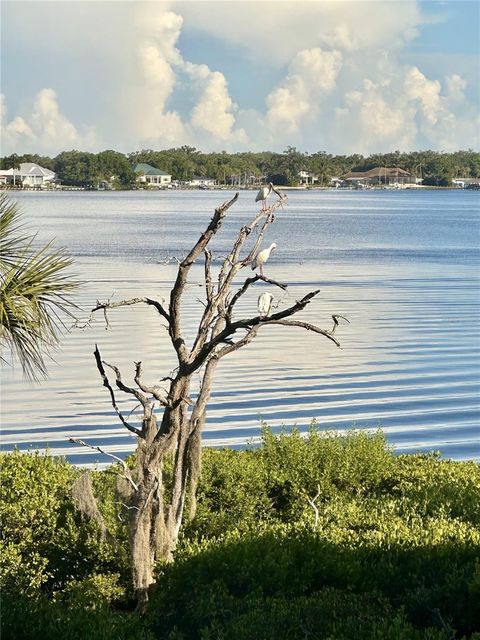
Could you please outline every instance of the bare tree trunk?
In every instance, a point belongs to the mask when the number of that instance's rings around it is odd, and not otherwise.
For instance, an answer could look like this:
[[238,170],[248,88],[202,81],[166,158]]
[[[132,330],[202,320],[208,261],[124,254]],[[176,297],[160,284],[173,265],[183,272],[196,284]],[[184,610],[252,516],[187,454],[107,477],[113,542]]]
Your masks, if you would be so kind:
[[[97,346],[95,353],[97,367],[110,396],[112,405],[123,425],[137,437],[136,466],[132,473],[120,459],[122,470],[118,472],[128,483],[129,537],[133,585],[140,607],[147,601],[149,590],[155,580],[155,561],[172,562],[178,540],[187,500],[189,504],[189,519],[194,518],[196,509],[196,492],[201,469],[201,436],[215,372],[221,358],[250,343],[262,327],[268,325],[282,325],[299,327],[323,335],[339,347],[334,333],[338,326],[339,315],[333,316],[334,325],[331,330],[323,330],[314,325],[288,318],[306,307],[318,291],[310,292],[291,306],[270,315],[258,315],[238,320],[234,319],[235,305],[251,286],[259,280],[285,290],[287,286],[261,274],[249,277],[235,290],[234,280],[240,270],[254,263],[265,234],[274,219],[274,211],[283,205],[285,198],[274,189],[279,198],[272,206],[256,214],[250,223],[241,228],[229,254],[224,258],[216,280],[212,275],[212,255],[206,246],[219,230],[228,209],[237,199],[238,195],[215,210],[213,218],[183,261],[179,263],[176,280],[171,291],[168,308],[161,302],[144,297],[116,302],[98,303],[92,311],[103,310],[107,321],[107,310],[135,304],[144,304],[153,307],[167,325],[170,340],[178,360],[177,371],[161,380],[169,382],[169,390],[143,382],[141,362],[135,363],[134,388],[125,384],[118,368],[103,361]],[[202,254],[204,258],[205,307],[192,347],[187,347],[181,329],[182,298],[191,268]],[[116,389],[133,396],[143,407],[142,428],[130,424],[119,409],[113,388],[105,371],[105,366],[114,371]],[[167,496],[163,474],[166,455],[173,456],[171,484]],[[193,374],[201,370],[202,376],[195,402],[189,397]],[[241,251],[249,235],[255,231],[256,235],[251,247],[245,257],[241,258]],[[156,404],[164,410],[158,427],[155,411]],[[105,453],[101,448],[81,443]]]

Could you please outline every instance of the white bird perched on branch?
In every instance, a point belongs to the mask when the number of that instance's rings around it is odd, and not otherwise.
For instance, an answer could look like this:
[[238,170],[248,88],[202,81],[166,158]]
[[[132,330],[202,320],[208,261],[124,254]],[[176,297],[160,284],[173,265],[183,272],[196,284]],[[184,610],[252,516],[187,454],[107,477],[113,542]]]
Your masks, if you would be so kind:
[[263,276],[263,265],[269,258],[271,251],[275,249],[277,245],[274,241],[268,248],[267,248],[259,252],[253,260],[252,263],[252,270],[259,268],[262,276]]
[[267,199],[273,191],[279,198],[282,201],[286,199],[286,196],[279,191],[274,187],[273,183],[269,182],[268,186],[261,187],[256,196],[255,202],[263,201],[262,210],[266,210],[267,206]]
[[262,201],[263,202],[262,209],[266,209],[267,205],[267,200],[273,190],[273,184],[269,182],[268,186],[265,186],[261,187],[256,196],[255,201],[256,202]]
[[265,292],[258,297],[258,312],[261,317],[269,317],[272,306],[273,300],[273,295],[269,293]]

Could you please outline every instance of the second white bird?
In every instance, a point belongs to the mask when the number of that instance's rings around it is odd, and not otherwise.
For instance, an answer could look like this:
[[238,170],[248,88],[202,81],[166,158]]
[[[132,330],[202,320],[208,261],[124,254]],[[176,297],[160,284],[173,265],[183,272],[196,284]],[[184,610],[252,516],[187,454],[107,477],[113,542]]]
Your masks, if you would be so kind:
[[272,307],[273,299],[273,295],[269,293],[265,292],[258,297],[258,312],[261,317],[265,317],[269,316]]
[[254,259],[252,263],[252,270],[259,268],[262,276],[263,276],[263,265],[269,258],[271,251],[277,247],[276,243],[272,243],[269,247],[259,252]]

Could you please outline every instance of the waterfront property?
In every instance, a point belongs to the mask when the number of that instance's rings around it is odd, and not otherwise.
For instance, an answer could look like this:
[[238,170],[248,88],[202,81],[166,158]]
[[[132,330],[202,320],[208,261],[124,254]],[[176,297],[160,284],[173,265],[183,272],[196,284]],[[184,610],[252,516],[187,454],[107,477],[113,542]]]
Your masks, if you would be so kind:
[[313,172],[305,170],[301,170],[298,174],[300,184],[307,185],[312,185],[318,182],[318,176],[316,176]]
[[480,189],[480,178],[469,178],[463,177],[465,178],[460,178],[452,179],[452,183],[456,188],[469,189]]
[[215,186],[216,182],[215,178],[197,176],[193,176],[190,180],[186,181],[185,184],[187,186],[201,188],[210,188]]
[[136,182],[150,186],[167,187],[171,185],[172,175],[162,171],[157,168],[145,163],[140,163],[135,166],[134,171],[137,176]]
[[54,172],[35,163],[27,162],[29,163],[22,163],[17,167],[12,168],[0,171],[0,185],[10,185],[28,187],[44,187],[51,184],[55,181],[56,175]]
[[410,173],[398,167],[388,168],[390,167],[376,167],[368,171],[352,171],[346,174],[343,178],[344,181],[355,186],[403,186],[407,184],[416,184],[420,181],[416,179]]

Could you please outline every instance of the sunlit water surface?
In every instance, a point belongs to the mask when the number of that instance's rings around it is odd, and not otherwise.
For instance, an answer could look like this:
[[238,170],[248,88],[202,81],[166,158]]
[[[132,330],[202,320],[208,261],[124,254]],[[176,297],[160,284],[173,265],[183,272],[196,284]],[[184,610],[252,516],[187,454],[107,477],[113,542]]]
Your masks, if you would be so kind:
[[[479,204],[477,193],[461,191],[373,191],[365,192],[291,192],[285,210],[279,212],[266,242],[276,241],[278,247],[265,268],[268,276],[290,284],[287,293],[260,282],[243,298],[237,314],[255,315],[258,293],[268,290],[286,306],[311,290],[321,288],[321,293],[299,317],[329,329],[332,313],[348,316],[351,324],[340,327],[341,350],[320,335],[278,326],[262,329],[255,343],[223,360],[217,372],[204,435],[204,443],[215,446],[241,446],[259,436],[262,419],[274,428],[296,425],[304,431],[314,417],[322,427],[340,430],[351,427],[383,429],[397,452],[438,450],[454,459],[480,459]],[[176,263],[162,263],[170,256],[183,256],[210,219],[215,207],[231,195],[225,192],[24,193],[16,196],[40,241],[54,238],[76,257],[76,271],[86,283],[76,297],[84,321],[97,300],[119,300],[137,296],[168,297]],[[72,435],[122,457],[132,451],[136,442],[114,415],[107,392],[101,384],[92,353],[97,342],[106,361],[120,366],[125,380],[132,381],[134,361],[143,361],[145,380],[155,382],[176,366],[165,329],[153,308],[130,307],[110,312],[108,330],[101,314],[86,328],[69,331],[49,368],[50,379],[36,385],[25,382],[19,368],[2,370],[2,449],[49,449],[77,464],[105,463],[108,458],[67,441]],[[239,226],[256,211],[253,192],[242,192],[212,247],[218,259],[225,254]],[[201,268],[192,270],[183,319],[185,333],[192,339],[195,320],[201,312]],[[118,392],[118,403],[133,422],[139,415],[129,397]]]

